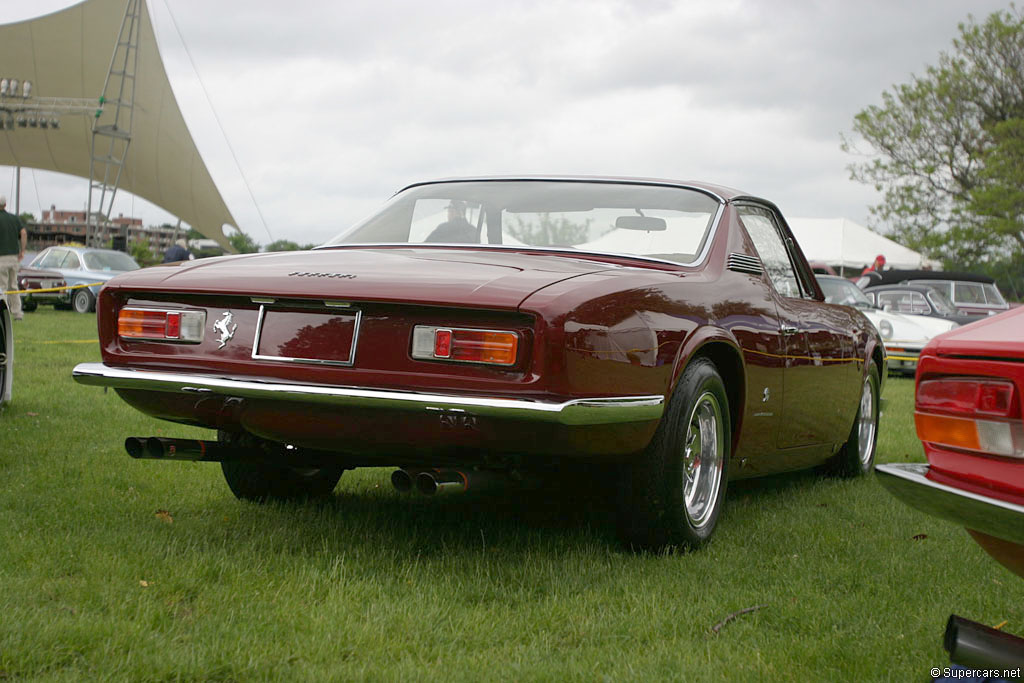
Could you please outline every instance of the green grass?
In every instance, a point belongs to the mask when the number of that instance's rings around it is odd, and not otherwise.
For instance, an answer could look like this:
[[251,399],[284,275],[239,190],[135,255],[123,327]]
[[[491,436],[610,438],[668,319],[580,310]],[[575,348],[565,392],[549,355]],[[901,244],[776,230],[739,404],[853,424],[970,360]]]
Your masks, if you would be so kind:
[[[410,498],[392,491],[386,469],[347,472],[334,498],[320,504],[263,506],[238,502],[230,495],[216,464],[133,461],[122,450],[126,435],[204,436],[209,433],[147,419],[104,390],[74,384],[69,375],[75,363],[98,360],[93,317],[43,308],[15,324],[15,396],[0,422],[0,680],[492,680],[875,680],[927,680],[929,668],[948,662],[940,642],[950,612],[1024,635],[1024,582],[988,558],[960,528],[916,512],[893,499],[870,477],[848,482],[801,474],[733,484],[715,541],[701,552],[655,556],[626,554],[614,538],[613,513],[602,500],[539,493],[520,497]],[[879,461],[924,460],[912,424],[913,381],[893,378],[886,384]],[[736,618],[712,636],[711,627],[739,609],[766,606]]]

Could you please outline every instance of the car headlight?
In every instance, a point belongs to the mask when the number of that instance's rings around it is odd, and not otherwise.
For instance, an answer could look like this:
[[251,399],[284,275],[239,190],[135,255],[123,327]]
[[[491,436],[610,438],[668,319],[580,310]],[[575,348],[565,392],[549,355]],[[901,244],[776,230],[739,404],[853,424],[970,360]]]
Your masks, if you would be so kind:
[[884,320],[879,323],[879,331],[884,340],[888,340],[892,338],[893,334],[893,329],[891,323],[888,321]]

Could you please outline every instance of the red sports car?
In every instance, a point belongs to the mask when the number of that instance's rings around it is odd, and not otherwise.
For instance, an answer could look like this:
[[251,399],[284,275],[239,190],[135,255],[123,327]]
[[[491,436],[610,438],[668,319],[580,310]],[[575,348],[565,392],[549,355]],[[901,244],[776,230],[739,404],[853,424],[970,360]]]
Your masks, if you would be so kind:
[[618,476],[622,537],[632,547],[700,546],[716,527],[728,480],[826,464],[849,476],[869,471],[874,460],[884,348],[872,324],[853,308],[827,304],[780,211],[769,202],[718,186],[673,181],[576,177],[462,179],[415,184],[399,192],[379,212],[314,251],[248,255],[187,262],[126,273],[111,280],[99,295],[98,322],[103,364],[79,364],[73,375],[80,383],[113,387],[124,400],[151,416],[218,430],[217,440],[197,442],[131,437],[125,445],[133,456],[219,461],[230,489],[241,498],[259,500],[329,494],[346,468],[393,465],[396,488],[429,492],[528,480],[581,465]]
[[935,337],[922,351],[916,378],[915,421],[929,464],[878,465],[879,480],[897,497],[912,506],[965,526],[972,536],[991,556],[1024,577],[1024,424],[1020,399],[1024,386],[1024,309],[1018,308]]

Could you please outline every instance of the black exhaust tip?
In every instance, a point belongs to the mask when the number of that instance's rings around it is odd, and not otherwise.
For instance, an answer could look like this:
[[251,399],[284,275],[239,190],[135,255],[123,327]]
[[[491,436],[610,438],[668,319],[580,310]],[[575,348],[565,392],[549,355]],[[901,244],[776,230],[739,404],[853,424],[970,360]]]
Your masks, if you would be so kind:
[[136,437],[127,437],[124,444],[127,453],[133,458],[139,459],[144,457],[145,446],[145,442],[142,438]]

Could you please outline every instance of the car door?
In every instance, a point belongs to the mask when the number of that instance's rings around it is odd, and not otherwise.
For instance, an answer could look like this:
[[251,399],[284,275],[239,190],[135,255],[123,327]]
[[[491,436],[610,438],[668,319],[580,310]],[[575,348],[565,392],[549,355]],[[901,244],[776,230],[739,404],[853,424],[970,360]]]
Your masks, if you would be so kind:
[[777,214],[770,208],[753,204],[737,205],[741,222],[757,249],[772,287],[785,349],[783,384],[782,419],[777,433],[777,446],[782,449],[833,442],[847,417],[843,409],[855,384],[852,334],[838,329],[835,323],[828,320],[823,306],[815,297],[817,292],[808,281],[808,274],[796,265],[801,262],[792,240]]

